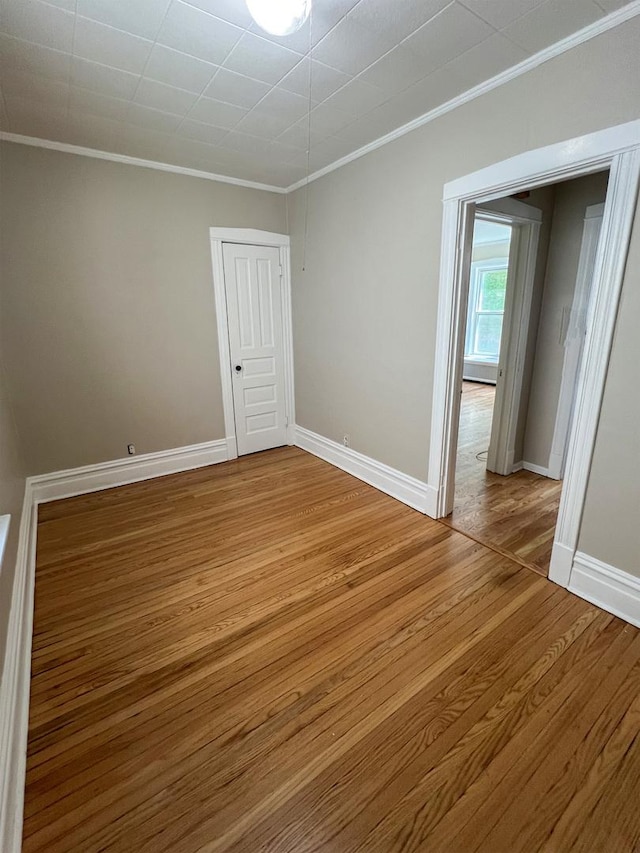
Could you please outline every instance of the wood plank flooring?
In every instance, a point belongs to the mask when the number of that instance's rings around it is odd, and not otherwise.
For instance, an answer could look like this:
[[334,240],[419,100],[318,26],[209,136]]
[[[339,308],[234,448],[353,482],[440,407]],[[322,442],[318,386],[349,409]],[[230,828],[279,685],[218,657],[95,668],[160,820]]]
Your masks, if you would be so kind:
[[489,443],[495,391],[495,386],[471,382],[463,382],[457,461],[454,512],[443,522],[546,576],[549,567],[562,486],[560,482],[523,470],[506,477],[486,471],[486,453]]
[[24,835],[24,853],[147,853],[336,851],[460,853],[599,851],[630,853],[640,845],[640,632],[515,563],[297,449],[283,448],[205,469],[45,505],[39,513],[35,624]]

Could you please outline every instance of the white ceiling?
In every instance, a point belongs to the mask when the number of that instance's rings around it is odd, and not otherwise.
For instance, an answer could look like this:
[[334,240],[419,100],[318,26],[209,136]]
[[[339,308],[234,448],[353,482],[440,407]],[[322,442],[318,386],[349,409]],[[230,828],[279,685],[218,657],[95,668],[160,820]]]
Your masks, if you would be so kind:
[[[307,166],[309,59],[309,25],[290,37],[267,36],[253,22],[242,0],[0,0],[0,128],[6,132],[52,140],[285,187],[305,177]],[[624,5],[630,0],[319,0],[314,0],[310,170],[317,171]]]

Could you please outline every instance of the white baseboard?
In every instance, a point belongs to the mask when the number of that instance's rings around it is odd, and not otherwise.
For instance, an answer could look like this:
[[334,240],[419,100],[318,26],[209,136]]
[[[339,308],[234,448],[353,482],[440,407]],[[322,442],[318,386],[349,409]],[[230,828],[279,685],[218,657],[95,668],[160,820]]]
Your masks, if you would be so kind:
[[548,476],[553,479],[558,480],[562,479],[562,473],[564,458],[564,453],[559,454],[552,452],[549,457]]
[[521,464],[521,468],[528,471],[553,479],[558,479],[552,477],[548,467],[545,467],[524,461]]
[[30,487],[27,482],[20,521],[18,547],[10,608],[5,657],[0,688],[0,849],[5,853],[21,853],[22,827],[28,725],[35,569],[37,513]]
[[228,439],[222,439],[184,447],[130,457],[97,464],[30,477],[28,481],[32,491],[34,500],[38,503],[65,498],[154,478],[223,462],[229,460]]
[[296,426],[295,437],[295,445],[315,455],[424,514],[435,517],[437,496],[436,491],[426,483],[403,473],[384,464],[302,427]]
[[8,628],[6,651],[0,688],[0,850],[4,853],[20,853],[21,847],[29,704],[37,523],[37,507],[40,503],[105,489],[223,462],[229,458],[227,439],[195,445],[31,477],[26,480]]
[[568,586],[569,591],[640,628],[640,579],[628,573],[581,552],[576,552]]

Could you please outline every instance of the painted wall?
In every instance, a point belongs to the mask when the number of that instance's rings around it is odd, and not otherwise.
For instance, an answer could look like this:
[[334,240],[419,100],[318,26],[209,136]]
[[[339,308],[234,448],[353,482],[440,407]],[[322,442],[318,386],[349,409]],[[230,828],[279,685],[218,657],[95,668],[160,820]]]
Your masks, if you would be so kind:
[[3,142],[2,221],[3,307],[0,330],[3,338],[12,400],[29,475],[125,457],[128,443],[134,443],[139,454],[224,438],[224,429],[208,228],[212,226],[250,227],[283,233],[287,225],[283,195]]
[[[355,449],[424,480],[427,473],[436,323],[443,183],[524,151],[638,118],[637,81],[640,75],[640,20],[636,18],[548,62],[536,69],[312,183],[309,188],[309,221],[306,271],[301,272],[305,194],[301,189],[288,198],[292,246],[297,418],[300,425],[337,441],[347,431]],[[597,520],[588,540],[591,555],[638,573],[636,533],[630,534],[640,503],[640,458],[629,438],[613,452],[604,425],[616,423],[616,409],[628,411],[639,392],[637,383],[631,383],[619,405],[608,389],[588,497],[588,512],[598,493],[617,508],[615,524],[607,530]],[[620,363],[620,351],[635,352],[637,335],[624,326],[617,333],[610,375]],[[602,476],[601,456],[618,458],[625,454],[625,465]],[[625,504],[615,484],[618,476],[627,480]],[[633,268],[626,274],[625,292],[636,285]],[[621,537],[615,555],[609,549],[612,535]],[[632,239],[636,258],[640,229],[636,226]],[[611,374],[607,383],[615,387],[618,378]]]
[[563,319],[571,309],[575,289],[586,207],[603,202],[606,195],[608,172],[588,176],[554,185],[554,205],[542,301],[538,326],[524,443],[524,460],[544,468],[548,466],[552,446],[564,361]]

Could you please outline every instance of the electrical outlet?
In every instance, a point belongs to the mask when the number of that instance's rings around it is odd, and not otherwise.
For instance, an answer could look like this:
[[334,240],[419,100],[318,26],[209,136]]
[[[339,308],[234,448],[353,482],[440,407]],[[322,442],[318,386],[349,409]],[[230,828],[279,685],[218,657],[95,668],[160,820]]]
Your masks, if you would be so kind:
[[348,434],[344,434],[343,437],[343,445],[346,447],[350,447],[350,435]]
[[136,452],[135,445],[133,444],[128,444],[127,447],[128,455],[134,455]]

